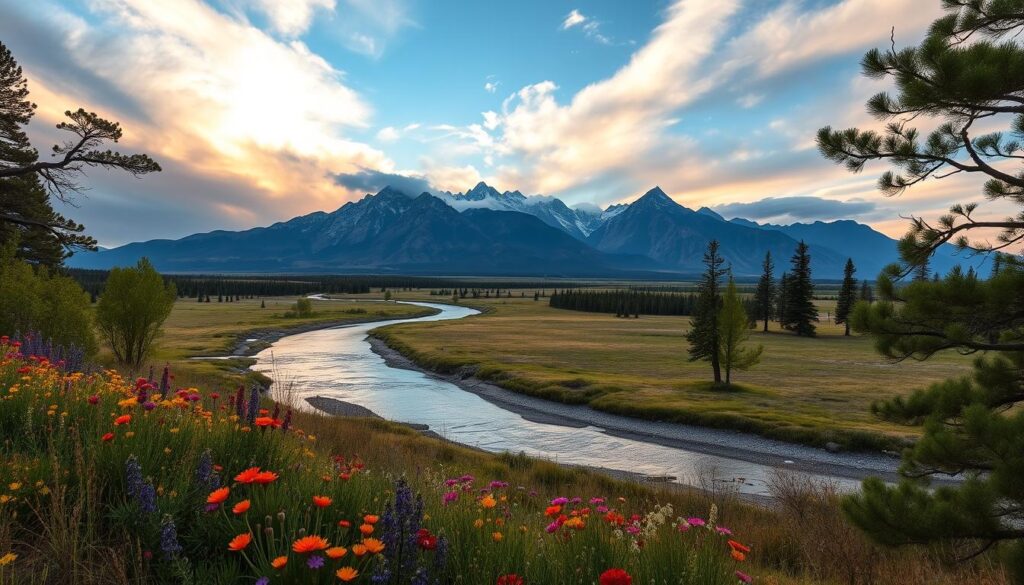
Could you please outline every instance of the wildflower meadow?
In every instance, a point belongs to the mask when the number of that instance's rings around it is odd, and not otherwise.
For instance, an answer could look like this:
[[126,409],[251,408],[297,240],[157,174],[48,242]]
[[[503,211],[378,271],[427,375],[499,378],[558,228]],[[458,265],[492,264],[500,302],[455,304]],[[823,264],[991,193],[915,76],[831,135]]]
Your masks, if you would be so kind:
[[[321,447],[315,435],[297,427],[291,408],[268,400],[256,388],[219,392],[177,386],[171,370],[132,380],[112,370],[91,370],[44,343],[0,337],[0,435],[5,465],[0,468],[0,583],[99,582],[94,574],[117,574],[130,583],[417,583],[491,583],[501,585],[556,583],[659,583],[716,585],[754,582],[745,560],[753,545],[718,522],[716,507],[684,510],[614,493],[550,493],[495,477],[477,477],[428,462],[400,474],[356,455],[366,446],[353,442],[344,453]],[[100,543],[108,553],[95,554]]]

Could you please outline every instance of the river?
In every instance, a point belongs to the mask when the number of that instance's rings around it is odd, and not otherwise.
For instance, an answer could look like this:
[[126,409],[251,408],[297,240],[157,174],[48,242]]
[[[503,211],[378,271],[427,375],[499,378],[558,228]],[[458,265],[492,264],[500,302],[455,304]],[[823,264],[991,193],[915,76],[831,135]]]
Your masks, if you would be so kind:
[[[390,324],[460,319],[479,313],[474,309],[454,305],[416,302],[411,304],[438,309],[440,313],[422,318],[366,323],[323,329],[284,337],[256,355],[253,369],[271,375],[276,384],[290,384],[297,403],[307,408],[306,397],[326,396],[362,406],[389,420],[430,425],[430,429],[453,441],[494,452],[523,452],[560,463],[596,467],[660,476],[670,476],[680,483],[707,487],[711,480],[750,495],[768,495],[767,483],[773,469],[791,467],[800,463],[784,456],[775,457],[767,464],[659,444],[618,435],[598,426],[574,427],[534,422],[447,381],[419,371],[392,367],[372,350],[366,336],[371,329]],[[854,490],[860,483],[854,478],[812,474],[836,483],[841,490]],[[811,455],[818,450],[793,445],[795,453]],[[762,439],[745,435],[747,439],[766,442]],[[636,421],[637,429],[648,423]],[[711,431],[730,436],[723,431]]]

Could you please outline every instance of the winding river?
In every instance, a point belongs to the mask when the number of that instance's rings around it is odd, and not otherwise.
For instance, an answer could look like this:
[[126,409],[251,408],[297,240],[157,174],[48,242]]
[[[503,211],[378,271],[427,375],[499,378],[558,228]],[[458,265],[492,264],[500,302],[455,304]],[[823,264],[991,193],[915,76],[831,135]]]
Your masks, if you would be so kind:
[[[534,422],[443,379],[415,370],[392,367],[372,350],[366,335],[372,329],[389,324],[460,319],[479,313],[474,309],[452,305],[416,302],[411,304],[438,309],[439,313],[427,317],[341,326],[286,336],[255,356],[257,362],[252,368],[270,375],[279,384],[290,384],[297,403],[309,408],[306,397],[324,396],[363,406],[389,420],[429,425],[431,430],[451,440],[493,452],[522,452],[561,463],[597,467],[656,476],[667,476],[682,484],[709,486],[708,481],[720,482],[746,494],[765,495],[772,468],[801,469],[801,456],[807,464],[799,472],[836,482],[841,490],[855,489],[864,467],[853,460],[838,464],[847,471],[833,475],[836,459],[829,465],[829,454],[822,450],[793,446],[728,431],[694,429],[712,434],[707,449],[689,449],[650,442],[619,427],[616,432],[592,424],[581,428]],[[728,442],[735,445],[741,438],[753,445],[780,444],[786,451],[771,450],[756,457],[723,456],[713,443]],[[614,417],[638,428],[659,424]],[[887,468],[892,462],[869,456],[871,462]]]

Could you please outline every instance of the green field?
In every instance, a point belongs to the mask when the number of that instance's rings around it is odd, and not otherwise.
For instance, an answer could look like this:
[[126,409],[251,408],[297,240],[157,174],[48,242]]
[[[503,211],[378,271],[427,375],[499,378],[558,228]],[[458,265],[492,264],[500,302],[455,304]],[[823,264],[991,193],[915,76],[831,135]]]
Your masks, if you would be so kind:
[[[818,338],[800,338],[778,329],[775,323],[769,332],[753,331],[750,342],[765,345],[762,362],[748,372],[734,372],[735,391],[711,389],[709,364],[686,361],[688,318],[644,316],[638,319],[623,319],[608,315],[551,309],[543,298],[473,299],[470,304],[487,309],[485,314],[457,321],[395,325],[377,330],[377,335],[424,366],[446,372],[465,367],[474,368],[477,376],[516,391],[565,402],[586,403],[598,409],[645,418],[694,423],[747,430],[778,438],[820,445],[831,440],[851,448],[884,448],[915,435],[916,429],[877,421],[870,413],[871,402],[908,392],[934,381],[966,374],[970,358],[946,354],[924,362],[889,363],[876,353],[869,338],[858,336],[845,337],[840,326],[821,322]],[[821,301],[822,319],[833,309],[834,301]]]

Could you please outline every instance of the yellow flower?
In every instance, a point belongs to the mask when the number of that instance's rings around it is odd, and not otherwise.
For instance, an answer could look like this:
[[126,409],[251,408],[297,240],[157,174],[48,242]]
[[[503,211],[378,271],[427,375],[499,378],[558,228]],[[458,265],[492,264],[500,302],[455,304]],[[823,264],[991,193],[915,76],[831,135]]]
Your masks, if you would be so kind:
[[180,430],[180,429],[176,427],[170,429],[170,433],[175,434],[179,432]]
[[136,434],[132,431],[127,431],[129,432],[124,433],[124,437],[127,438],[131,438]]
[[11,491],[15,491],[19,490],[22,486],[23,485],[19,482],[11,482],[8,487]]
[[12,563],[17,559],[17,555],[9,551],[8,553],[1,557],[0,558],[0,566],[5,566]]
[[4,494],[6,495],[0,495],[0,504],[5,504],[11,501],[12,497],[8,495]]

